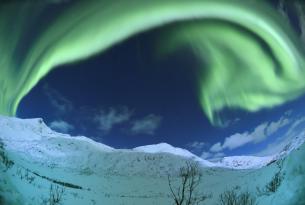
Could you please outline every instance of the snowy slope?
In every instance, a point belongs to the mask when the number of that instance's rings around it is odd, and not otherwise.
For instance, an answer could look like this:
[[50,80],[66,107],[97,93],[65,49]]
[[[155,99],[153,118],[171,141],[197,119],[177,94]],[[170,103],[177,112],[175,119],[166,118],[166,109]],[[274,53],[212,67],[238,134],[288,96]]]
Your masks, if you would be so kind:
[[215,166],[227,168],[236,169],[257,169],[267,165],[275,159],[275,156],[260,157],[252,156],[232,156],[230,157],[225,157],[218,162],[215,163]]
[[[195,161],[199,162],[204,181],[199,187],[202,192],[209,194],[213,193],[213,197],[207,199],[207,204],[217,204],[219,194],[228,189],[239,187],[246,190],[256,193],[256,187],[263,187],[278,171],[294,174],[293,179],[299,179],[297,181],[287,178],[283,186],[295,186],[290,183],[297,183],[304,182],[295,174],[294,167],[301,170],[303,165],[298,164],[290,155],[303,156],[305,152],[304,144],[300,147],[300,143],[291,143],[288,151],[292,153],[283,161],[279,171],[279,163],[274,163],[274,157],[261,158],[257,157],[227,157],[220,163],[212,163],[202,159],[185,150],[163,143],[156,145],[143,146],[129,150],[117,150],[84,137],[73,137],[55,132],[48,128],[41,119],[25,120],[0,116],[0,202],[5,200],[6,204],[23,204],[28,205],[45,204],[53,187],[64,190],[62,204],[68,205],[89,204],[125,205],[150,204],[171,204],[172,200],[169,194],[167,175],[173,176],[179,183],[178,175],[179,169],[185,165],[186,161]],[[270,200],[277,201],[279,205],[284,204],[283,196],[291,201],[291,197],[284,195],[279,189],[280,195],[274,195],[272,199],[260,195],[259,202],[263,200],[262,205],[271,204]],[[285,157],[282,153],[280,157]]]

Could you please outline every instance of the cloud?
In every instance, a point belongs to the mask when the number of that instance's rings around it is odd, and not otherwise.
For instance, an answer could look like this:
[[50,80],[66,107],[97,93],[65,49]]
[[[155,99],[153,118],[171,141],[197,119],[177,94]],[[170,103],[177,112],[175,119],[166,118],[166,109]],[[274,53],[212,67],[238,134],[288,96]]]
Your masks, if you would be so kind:
[[238,121],[239,123],[241,119],[239,118],[234,118],[236,119],[229,120],[225,120],[221,126],[222,127],[224,128],[229,127],[238,123]]
[[227,156],[222,152],[215,152],[217,153],[208,152],[204,151],[204,153],[203,151],[200,157],[203,159],[212,161],[215,160],[220,160],[218,159],[225,157],[223,156]]
[[305,131],[304,126],[305,128],[305,117],[300,117],[302,118],[297,118],[292,124],[284,135],[278,138],[273,142],[267,145],[267,147],[259,152],[251,154],[257,156],[265,156],[272,155],[278,153],[283,150],[285,146],[289,144],[293,138],[295,138],[300,135],[304,135]]
[[142,134],[153,135],[159,127],[161,123],[162,117],[154,114],[150,114],[140,119],[134,119],[134,111],[126,106],[121,106],[119,107],[111,107],[107,109],[100,109],[97,114],[93,117],[93,122],[97,123],[98,129],[102,131],[106,134],[110,132],[115,126],[120,126],[128,133],[133,135]]
[[202,152],[201,157],[203,159],[208,159],[212,157],[214,155],[212,153],[208,152]]
[[43,87],[43,90],[45,94],[49,100],[51,104],[56,110],[58,113],[63,114],[68,112],[72,110],[73,109],[73,105],[71,101],[69,100],[56,90],[52,88],[47,84],[46,83]]
[[222,150],[223,149],[221,143],[219,142],[217,143],[215,143],[210,149],[211,152],[218,152]]
[[188,147],[192,149],[193,150],[201,150],[206,144],[207,143],[196,141],[190,143],[188,143],[187,146]]
[[249,142],[253,141],[253,143],[258,143],[263,141],[269,136],[275,132],[280,128],[279,126],[275,127],[277,128],[268,133],[268,130],[270,130],[270,125],[273,124],[277,124],[277,122],[273,122],[269,123],[265,122],[256,127],[253,132],[246,137],[252,139]]
[[157,115],[151,114],[142,119],[133,121],[130,130],[132,134],[144,134],[153,135],[155,132],[158,127],[159,129],[159,127],[161,123],[162,117]]
[[61,120],[54,120],[56,121],[52,121],[49,125],[49,127],[59,132],[67,133],[73,130],[74,128],[74,126],[65,121]]
[[222,146],[218,151],[220,151],[224,149],[228,149],[232,150],[242,146],[252,141],[253,141],[253,137],[246,132],[247,133],[239,134],[241,133],[237,133],[226,138]]
[[236,133],[228,137],[226,137],[223,143],[219,142],[215,143],[210,149],[211,152],[219,152],[225,149],[227,149],[232,150],[243,146],[250,143],[256,144],[261,142],[263,141],[269,136],[273,134],[279,130],[281,128],[291,123],[291,119],[287,118],[287,117],[286,113],[284,117],[283,115],[278,121],[271,122],[269,123],[265,122],[257,126],[252,132]]
[[125,122],[129,120],[133,113],[130,109],[124,106],[122,107],[120,107],[116,108],[112,107],[107,110],[100,110],[99,114],[95,115],[94,120],[97,124],[98,122],[98,128],[103,131],[106,132],[107,132],[111,131],[114,126]]
[[288,110],[283,114],[286,116],[291,116],[293,112],[293,111],[294,110],[290,109]]
[[195,141],[191,142],[187,144],[186,143],[186,148],[190,150],[191,152],[196,153],[202,152],[203,149],[210,145],[206,144],[208,143],[198,141]]
[[269,135],[270,135],[274,133],[280,128],[290,123],[291,121],[291,120],[287,118],[281,117],[280,120],[279,120],[276,122],[271,122],[268,127],[266,131],[268,136]]

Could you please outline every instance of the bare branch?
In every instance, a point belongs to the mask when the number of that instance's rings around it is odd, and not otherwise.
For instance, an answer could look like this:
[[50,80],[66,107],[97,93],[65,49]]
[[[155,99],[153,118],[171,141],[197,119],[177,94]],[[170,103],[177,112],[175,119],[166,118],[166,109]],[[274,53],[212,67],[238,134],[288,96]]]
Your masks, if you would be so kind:
[[198,205],[209,197],[209,196],[203,194],[199,194],[196,190],[197,190],[201,182],[202,176],[199,168],[198,163],[190,162],[186,162],[185,166],[180,168],[179,175],[180,181],[179,185],[176,189],[176,192],[174,192],[173,184],[169,175],[168,176],[168,182],[171,194],[176,205]]

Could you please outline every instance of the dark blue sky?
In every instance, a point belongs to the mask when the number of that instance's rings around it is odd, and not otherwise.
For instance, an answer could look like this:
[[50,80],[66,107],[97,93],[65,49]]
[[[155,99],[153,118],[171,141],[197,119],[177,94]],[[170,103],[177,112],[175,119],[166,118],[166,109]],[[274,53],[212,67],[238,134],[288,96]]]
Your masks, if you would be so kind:
[[[212,126],[202,112],[197,98],[195,81],[197,65],[196,59],[187,49],[183,49],[173,55],[160,59],[155,56],[154,49],[155,38],[158,34],[158,29],[141,34],[126,41],[105,52],[84,61],[59,67],[46,76],[22,101],[18,111],[18,116],[23,118],[42,117],[49,126],[56,130],[74,135],[85,135],[95,140],[117,148],[130,148],[143,145],[164,142],[180,147],[186,148],[200,156],[211,158],[226,155],[238,155],[264,152],[267,146],[282,136],[287,135],[289,128],[302,117],[305,98],[303,97],[282,106],[253,113],[235,110],[226,110],[221,114],[227,118],[227,126],[221,128]],[[261,136],[261,140],[255,140],[253,136]]]

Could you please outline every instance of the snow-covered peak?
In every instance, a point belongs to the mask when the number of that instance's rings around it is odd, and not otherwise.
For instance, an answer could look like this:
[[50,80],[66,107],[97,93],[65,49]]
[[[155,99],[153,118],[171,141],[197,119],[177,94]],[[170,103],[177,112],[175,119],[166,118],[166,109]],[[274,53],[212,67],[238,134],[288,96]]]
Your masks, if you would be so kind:
[[133,150],[138,152],[153,153],[171,153],[171,154],[183,156],[188,157],[198,157],[187,150],[180,148],[173,147],[173,146],[166,143],[158,143],[160,144],[142,146],[134,148]]
[[180,157],[191,159],[197,162],[203,166],[206,167],[215,167],[215,164],[209,161],[203,159],[195,155],[189,151],[181,148],[175,147],[172,146],[172,145],[165,143],[158,143],[160,144],[148,145],[137,147],[131,150],[138,152],[149,153],[153,154],[160,153],[168,153],[173,155],[182,156]]

